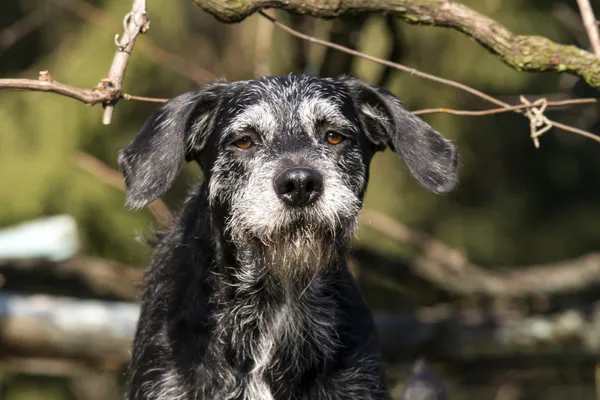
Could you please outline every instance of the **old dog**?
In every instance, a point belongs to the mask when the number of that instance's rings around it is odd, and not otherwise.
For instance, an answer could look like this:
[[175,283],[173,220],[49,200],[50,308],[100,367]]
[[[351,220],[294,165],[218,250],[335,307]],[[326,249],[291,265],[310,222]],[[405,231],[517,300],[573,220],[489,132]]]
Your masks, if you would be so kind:
[[133,346],[127,397],[132,400],[237,399],[242,400],[307,399],[389,399],[373,320],[361,297],[345,260],[369,178],[369,165],[374,153],[389,148],[399,155],[412,177],[437,194],[451,190],[457,182],[458,153],[455,146],[419,118],[407,111],[399,100],[388,91],[350,77],[323,78],[301,75],[233,82],[218,81],[168,101],[153,114],[133,141],[119,154],[119,164],[125,178],[127,205],[139,209],[166,192],[187,160],[199,163],[206,179],[192,191],[172,226],[158,235],[141,302],[141,314]]

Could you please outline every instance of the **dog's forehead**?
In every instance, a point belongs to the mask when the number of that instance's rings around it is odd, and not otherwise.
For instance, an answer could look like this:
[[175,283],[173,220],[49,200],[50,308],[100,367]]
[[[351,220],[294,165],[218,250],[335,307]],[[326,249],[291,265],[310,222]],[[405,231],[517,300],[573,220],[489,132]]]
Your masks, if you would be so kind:
[[230,131],[234,131],[251,127],[265,134],[280,132],[286,128],[294,130],[299,127],[310,131],[310,127],[320,122],[327,122],[351,129],[356,125],[356,116],[348,89],[344,83],[333,79],[307,76],[286,76],[282,77],[265,77],[255,80],[232,83],[223,110],[225,114],[223,117]]
[[234,96],[232,100],[239,105],[255,103],[260,100],[276,103],[291,104],[297,103],[310,98],[317,98],[326,99],[337,102],[342,102],[349,99],[347,88],[342,82],[328,78],[319,78],[305,75],[295,76],[281,76],[261,77],[260,79],[240,82],[232,86]]

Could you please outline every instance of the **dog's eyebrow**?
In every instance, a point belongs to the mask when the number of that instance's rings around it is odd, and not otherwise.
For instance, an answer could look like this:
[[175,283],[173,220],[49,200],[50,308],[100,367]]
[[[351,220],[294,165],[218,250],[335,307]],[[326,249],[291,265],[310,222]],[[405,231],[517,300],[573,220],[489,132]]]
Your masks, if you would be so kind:
[[337,127],[349,130],[356,134],[357,129],[356,125],[351,122],[342,112],[337,102],[333,99],[328,99],[317,97],[316,97],[303,100],[300,105],[298,111],[300,118],[306,129],[312,130],[317,124],[322,123],[332,124]]
[[247,107],[237,115],[232,118],[230,124],[225,130],[225,134],[224,141],[229,134],[245,130],[251,129],[262,135],[271,136],[276,132],[278,124],[274,111],[268,103],[264,101],[261,101]]

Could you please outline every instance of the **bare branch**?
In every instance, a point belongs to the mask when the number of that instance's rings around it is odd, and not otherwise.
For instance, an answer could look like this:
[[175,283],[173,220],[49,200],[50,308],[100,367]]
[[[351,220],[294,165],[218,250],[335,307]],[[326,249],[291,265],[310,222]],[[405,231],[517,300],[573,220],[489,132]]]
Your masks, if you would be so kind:
[[600,142],[600,138],[599,136],[587,131],[574,127],[554,121],[551,121],[553,126],[553,127],[561,129],[565,131],[574,133],[588,138],[594,140],[598,142]]
[[117,98],[121,98],[126,100],[130,100],[146,102],[163,103],[169,100],[164,98],[156,98],[132,95],[124,93],[120,97],[118,92],[105,86],[101,83],[94,89],[79,88],[60,83],[54,80],[51,76],[48,71],[40,71],[38,80],[28,79],[0,79],[0,90],[29,91],[33,91],[48,92],[66,96],[84,103],[91,106],[102,103],[102,104]]
[[163,103],[168,101],[168,99],[164,98],[155,98],[151,97],[137,96],[124,93],[121,97],[126,100],[130,100],[146,102]]
[[526,267],[505,267],[490,269],[484,269],[471,263],[460,250],[454,249],[422,232],[415,231],[384,215],[372,210],[362,210],[361,219],[366,225],[383,233],[396,240],[421,249],[424,253],[414,264],[415,272],[422,277],[453,293],[464,294],[481,294],[493,296],[519,296],[539,294],[554,294],[571,292],[600,283],[600,253],[591,253],[575,259],[563,261],[551,264]]
[[[543,99],[539,99],[529,104],[523,104],[507,107],[484,110],[479,110],[475,111],[471,110],[459,110],[443,108],[424,109],[411,112],[416,115],[424,115],[428,114],[441,113],[464,116],[486,116],[520,110],[524,110],[532,107],[532,105],[538,103],[538,101]],[[585,104],[598,103],[598,99],[592,98],[583,98],[581,99],[573,99],[557,101],[546,101],[547,107],[558,107],[577,104]],[[594,139],[598,139],[595,136]]]
[[362,12],[392,13],[410,23],[452,28],[469,36],[514,69],[533,72],[550,71],[571,73],[581,77],[592,87],[600,88],[600,60],[592,54],[574,46],[558,44],[544,37],[519,35],[514,34],[498,22],[479,13],[460,3],[444,0],[396,0],[392,2],[381,0],[341,0],[334,2],[326,0],[244,0],[237,1],[218,0],[194,0],[197,5],[220,20],[226,22],[237,22],[265,7],[272,7],[323,18],[330,18]]
[[109,89],[100,85],[94,89],[85,89],[72,87],[55,81],[47,71],[41,71],[38,80],[26,79],[0,79],[0,89],[5,89],[23,91],[35,91],[50,92],[66,96],[80,101],[88,105],[94,105],[100,103],[105,103],[119,98],[119,93],[113,89]]
[[[438,77],[398,63],[392,62],[357,51],[328,41],[319,39],[312,36],[301,33],[278,21],[273,17],[260,10],[259,12],[262,16],[268,19],[278,27],[295,36],[311,42],[332,48],[386,66],[407,72],[413,75],[459,89],[504,108],[510,108],[511,105],[500,100],[468,86],[455,81]],[[544,121],[548,126],[557,128],[587,137],[596,141],[600,142],[600,138],[592,133],[550,120],[544,117]],[[535,120],[531,118],[531,114],[515,108],[514,112],[525,116],[530,120],[531,132],[531,136],[536,146],[539,147],[538,137],[549,128],[538,133],[536,125],[539,119]],[[531,105],[525,109],[527,110],[531,109]],[[542,116],[538,111],[537,116]]]
[[[168,52],[156,45],[147,38],[136,46],[140,52],[149,58],[198,84],[203,84],[215,79],[216,75],[211,72],[196,65],[181,55]],[[58,5],[90,23],[105,29],[110,29],[113,25],[113,16],[105,11],[85,1],[79,0],[71,0],[64,2],[58,2]]]
[[595,16],[589,0],[577,0],[578,7],[579,7],[583,22],[589,38],[591,46],[596,56],[600,58],[600,33],[597,25]]
[[[105,84],[110,84],[110,87],[120,94],[122,88],[124,77],[128,64],[130,56],[139,33],[144,33],[149,29],[150,23],[146,11],[146,0],[134,0],[133,6],[131,12],[126,15],[123,22],[124,30],[124,35],[119,39],[118,34],[115,38],[115,42],[118,47],[108,74],[108,80]],[[103,117],[103,122],[106,126],[111,123],[113,113],[118,97],[111,101],[106,105]]]
[[393,62],[369,55],[344,46],[301,33],[278,21],[278,20],[264,12],[260,11],[261,15],[269,20],[281,29],[293,35],[308,41],[314,43],[335,49],[373,62],[400,70],[425,79],[453,87],[472,94],[489,102],[501,106],[509,106],[508,104],[501,101],[480,91],[458,82],[438,77],[398,63]]

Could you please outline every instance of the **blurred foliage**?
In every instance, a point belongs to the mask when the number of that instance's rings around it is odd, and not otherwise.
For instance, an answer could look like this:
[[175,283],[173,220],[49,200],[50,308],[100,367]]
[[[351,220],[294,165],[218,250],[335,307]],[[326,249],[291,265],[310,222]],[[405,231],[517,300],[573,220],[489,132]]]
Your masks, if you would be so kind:
[[[407,174],[398,158],[390,150],[375,156],[364,207],[373,208],[416,228],[425,230],[454,247],[464,249],[471,260],[485,266],[512,266],[552,262],[600,249],[600,144],[571,134],[554,130],[541,137],[541,148],[536,151],[529,137],[529,122],[516,114],[484,117],[426,116],[427,121],[458,145],[462,154],[461,185],[453,194],[438,196],[424,190]],[[0,92],[0,227],[45,215],[68,213],[78,218],[86,253],[141,266],[147,262],[148,250],[135,239],[138,234],[147,235],[154,221],[147,211],[132,212],[123,207],[124,194],[75,166],[77,151],[88,152],[116,169],[117,152],[132,139],[157,104],[120,101],[111,126],[101,125],[101,107],[90,108],[65,97],[40,93]],[[172,97],[199,85],[175,72],[166,64],[155,63],[140,47],[148,40],[167,51],[185,57],[189,62],[231,80],[252,79],[255,71],[257,25],[268,23],[256,15],[237,25],[222,25],[186,0],[167,2],[149,1],[151,28],[134,51],[125,80],[125,92],[141,96]],[[397,21],[402,58],[397,61],[427,72],[464,83],[515,104],[521,94],[531,97],[599,96],[596,92],[570,76],[553,74],[532,74],[513,71],[469,38],[452,30],[411,25]],[[107,72],[115,51],[113,35],[121,32],[121,17],[130,9],[130,2],[121,0],[96,0],[91,3],[107,12],[110,31],[62,9],[41,27],[0,54],[0,77],[36,77],[39,70],[48,70],[57,81],[83,87],[94,87]],[[582,31],[570,28],[557,20],[555,3],[544,0],[460,0],[518,33],[542,35],[559,42],[580,45],[588,42]],[[389,86],[411,110],[438,107],[475,109],[489,106],[471,95],[395,70]],[[357,45],[360,50],[386,59],[393,42],[382,15],[365,18]],[[293,68],[299,41],[274,29],[270,57],[272,74],[288,74]],[[552,118],[597,133],[600,129],[597,105],[576,107],[549,113]],[[57,7],[50,2],[29,0],[0,1],[0,28],[9,26],[37,7]],[[386,253],[410,255],[407,249],[362,224],[357,235],[360,243]],[[187,165],[172,189],[163,198],[175,210],[183,200],[186,191],[201,175],[196,165]],[[384,68],[369,61],[354,59],[351,66],[341,66],[366,81],[376,82]],[[319,71],[327,50],[310,45],[306,67],[309,72]],[[334,22],[302,18],[321,37],[326,37]],[[576,13],[574,0],[563,4]],[[294,22],[288,14],[279,14],[285,21]]]

